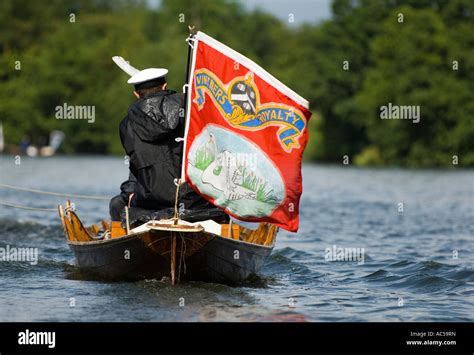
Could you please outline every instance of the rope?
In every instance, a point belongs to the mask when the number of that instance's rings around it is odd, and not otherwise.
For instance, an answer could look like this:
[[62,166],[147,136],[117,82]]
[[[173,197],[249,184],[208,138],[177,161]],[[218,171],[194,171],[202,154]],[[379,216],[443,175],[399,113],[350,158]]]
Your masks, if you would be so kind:
[[21,209],[38,211],[47,212],[57,212],[57,209],[44,208],[32,207],[14,204],[3,202],[0,201],[0,205],[2,205],[8,207],[17,208]]
[[173,217],[175,226],[178,222],[179,218],[178,204],[179,198],[179,191],[181,184],[182,184],[180,179],[175,179],[176,191],[175,199],[174,212],[174,217]]
[[66,197],[74,198],[79,199],[105,200],[110,200],[110,197],[102,196],[81,195],[73,194],[67,194],[63,193],[51,192],[41,190],[25,188],[6,184],[1,184],[0,182],[0,188],[5,188],[13,190],[30,192],[39,194],[55,196]]

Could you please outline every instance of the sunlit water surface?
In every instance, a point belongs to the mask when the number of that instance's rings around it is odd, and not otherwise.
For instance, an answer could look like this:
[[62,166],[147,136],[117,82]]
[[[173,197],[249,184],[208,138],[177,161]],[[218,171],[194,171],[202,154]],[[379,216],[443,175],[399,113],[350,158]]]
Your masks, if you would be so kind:
[[[195,282],[188,282],[173,286],[161,280],[115,283],[78,280],[75,276],[74,256],[67,246],[56,214],[15,209],[0,206],[0,248],[13,247],[39,248],[39,264],[0,261],[0,321],[474,321],[474,170],[421,170],[369,169],[307,165],[304,169],[304,192],[301,205],[300,229],[297,235],[281,231],[274,250],[257,279],[241,287]],[[57,157],[45,159],[22,158],[21,165],[15,165],[14,157],[4,156],[0,158],[0,183],[68,193],[108,196],[115,195],[127,174],[127,168],[119,158],[101,157]],[[53,208],[65,199],[9,190],[0,188],[0,201],[31,206]],[[88,224],[108,216],[108,201],[76,200],[78,214]],[[363,261],[328,261],[326,248],[363,248]],[[403,213],[398,210],[403,202]],[[184,307],[179,306],[183,297]]]

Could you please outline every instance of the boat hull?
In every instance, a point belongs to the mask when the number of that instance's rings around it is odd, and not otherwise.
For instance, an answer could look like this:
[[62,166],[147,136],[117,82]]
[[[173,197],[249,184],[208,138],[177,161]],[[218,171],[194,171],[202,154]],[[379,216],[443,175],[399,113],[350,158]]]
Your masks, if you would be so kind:
[[221,237],[217,237],[206,244],[204,248],[191,257],[187,263],[189,266],[189,272],[188,279],[222,283],[242,283],[250,277],[257,274],[261,269],[265,261],[272,252],[273,247],[257,245]]
[[259,272],[265,261],[272,251],[273,246],[257,245],[204,232],[194,233],[174,233],[159,231],[150,231],[145,233],[125,236],[120,238],[92,242],[72,242],[68,243],[75,256],[82,277],[87,278],[113,280],[134,280],[148,278],[156,278],[169,277],[171,272],[171,253],[174,237],[176,245],[176,272],[179,280],[187,280],[213,282],[229,284],[236,284],[244,282],[251,276]]

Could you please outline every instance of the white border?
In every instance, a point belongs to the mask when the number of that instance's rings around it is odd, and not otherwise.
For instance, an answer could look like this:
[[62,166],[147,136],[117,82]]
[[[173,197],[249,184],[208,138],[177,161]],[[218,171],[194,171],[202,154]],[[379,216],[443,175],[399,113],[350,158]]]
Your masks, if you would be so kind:
[[[270,74],[257,64],[248,58],[229,47],[209,36],[204,33],[199,31],[195,36],[195,39],[199,40],[219,51],[243,65],[256,74],[261,78],[300,105],[309,110],[309,102]],[[190,72],[193,73],[194,69]]]

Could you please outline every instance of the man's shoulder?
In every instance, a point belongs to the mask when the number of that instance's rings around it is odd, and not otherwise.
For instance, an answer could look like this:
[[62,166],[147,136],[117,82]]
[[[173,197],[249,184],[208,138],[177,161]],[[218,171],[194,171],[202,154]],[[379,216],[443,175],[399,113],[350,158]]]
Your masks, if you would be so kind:
[[120,129],[125,128],[127,126],[129,119],[128,115],[127,115],[120,121],[119,125]]
[[163,106],[164,111],[172,111],[181,108],[183,108],[185,103],[185,98],[184,94],[174,92],[174,93],[167,95],[164,97]]
[[166,90],[163,94],[163,96],[162,96],[165,103],[167,102],[169,103],[182,104],[184,101],[184,95],[183,93],[179,93],[173,90]]
[[119,133],[123,140],[123,138],[128,130],[129,116],[127,115],[120,121],[119,126]]

